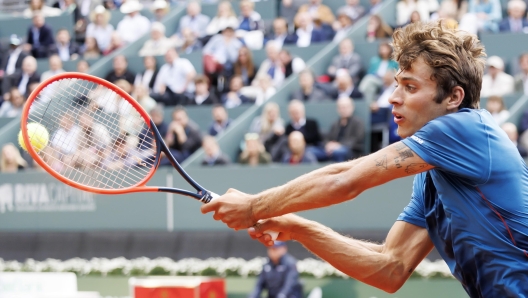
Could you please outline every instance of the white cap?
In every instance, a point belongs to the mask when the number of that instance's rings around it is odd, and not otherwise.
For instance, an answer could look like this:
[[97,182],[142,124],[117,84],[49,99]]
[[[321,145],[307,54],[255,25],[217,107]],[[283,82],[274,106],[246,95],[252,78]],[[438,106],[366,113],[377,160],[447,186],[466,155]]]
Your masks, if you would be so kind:
[[486,64],[489,66],[502,70],[504,70],[504,63],[502,59],[500,57],[496,56],[490,56],[487,60]]
[[165,0],[155,0],[152,4],[151,8],[152,10],[165,9],[168,7],[167,1]]
[[127,14],[134,12],[139,11],[143,9],[143,6],[139,1],[135,0],[128,0],[123,4],[121,5],[120,10],[122,13]]

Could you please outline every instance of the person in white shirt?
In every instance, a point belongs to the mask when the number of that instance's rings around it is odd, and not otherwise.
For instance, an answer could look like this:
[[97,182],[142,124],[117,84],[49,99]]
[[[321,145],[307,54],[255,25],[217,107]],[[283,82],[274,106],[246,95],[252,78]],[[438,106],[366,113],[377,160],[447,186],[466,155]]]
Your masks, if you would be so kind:
[[439,4],[437,0],[401,0],[396,4],[397,20],[397,25],[401,26],[409,22],[411,18],[411,14],[415,11],[419,13],[421,21],[425,22],[429,21],[431,13],[435,12],[439,9]]
[[154,22],[151,26],[151,39],[147,40],[139,52],[139,56],[160,56],[165,54],[169,48],[173,48],[175,46],[174,41],[170,39],[165,36],[165,27],[162,23]]
[[60,127],[53,135],[51,139],[51,146],[57,151],[63,154],[67,155],[72,154],[76,152],[78,148],[78,141],[80,134],[81,130],[79,126],[75,122],[71,114],[65,113],[61,118],[60,123]]
[[500,125],[506,121],[509,118],[510,114],[505,105],[504,102],[503,98],[499,96],[490,96],[486,104],[486,109],[493,117],[496,122]]
[[211,20],[206,29],[206,35],[214,35],[218,33],[228,27],[234,28],[238,28],[239,22],[233,9],[231,3],[227,1],[219,2],[218,8],[218,12],[216,16]]
[[152,56],[147,56],[143,58],[144,71],[136,74],[134,82],[134,87],[140,85],[150,92],[153,92],[154,85],[158,74],[159,69],[158,68],[156,59]]
[[262,75],[267,74],[272,78],[273,86],[277,87],[281,85],[285,78],[285,73],[284,68],[279,58],[280,48],[278,44],[273,40],[269,40],[266,44],[265,48],[267,57],[261,64],[256,75],[261,77]]
[[135,41],[140,38],[144,35],[149,32],[150,26],[150,21],[144,16],[140,14],[141,9],[142,11],[143,5],[139,1],[135,0],[128,0],[120,7],[120,11],[125,14],[127,14],[118,24],[117,31],[121,37],[124,42],[129,44]]
[[187,102],[187,99],[185,93],[190,93],[194,91],[194,85],[193,81],[196,75],[196,70],[189,60],[179,56],[175,49],[169,49],[165,55],[165,59],[166,63],[160,68],[154,87],[154,93],[151,95],[156,101],[164,103],[166,105],[175,105]]
[[483,76],[481,93],[481,97],[487,97],[495,95],[498,96],[503,96],[514,92],[514,78],[510,75],[504,72],[504,62],[500,57],[496,56],[491,56],[487,59],[488,73]]
[[43,81],[53,76],[64,72],[62,61],[58,55],[53,55],[49,57],[49,70],[42,73],[41,77],[41,81]]
[[25,101],[23,94],[21,94],[17,88],[12,88],[10,91],[10,97],[9,101],[5,101],[0,107],[0,117],[15,117],[21,114]]
[[97,44],[101,51],[105,51],[109,48],[112,35],[114,31],[114,26],[108,23],[111,17],[110,12],[105,9],[102,5],[98,5],[90,15],[91,23],[87,25],[86,33],[86,37],[93,37],[97,40]]
[[195,34],[197,38],[203,38],[206,34],[206,29],[210,21],[209,17],[201,13],[201,7],[199,2],[192,1],[187,4],[187,14],[180,19],[178,33],[180,40],[181,38],[183,29],[188,28]]
[[514,77],[515,83],[515,92],[522,93],[528,95],[528,53],[523,53],[519,58],[519,62],[520,70],[518,74]]

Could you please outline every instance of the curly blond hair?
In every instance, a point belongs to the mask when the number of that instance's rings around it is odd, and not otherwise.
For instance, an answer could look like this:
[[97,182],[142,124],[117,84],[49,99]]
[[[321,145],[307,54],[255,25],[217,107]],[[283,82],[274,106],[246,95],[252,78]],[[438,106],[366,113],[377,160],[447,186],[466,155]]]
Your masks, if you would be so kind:
[[424,23],[417,22],[395,31],[393,36],[394,58],[399,64],[402,70],[410,69],[414,61],[419,58],[432,68],[432,78],[437,84],[437,94],[435,100],[438,104],[451,94],[454,87],[459,86],[463,88],[465,96],[459,108],[479,108],[481,86],[485,65],[485,49],[476,36],[459,30],[449,28],[441,21]]

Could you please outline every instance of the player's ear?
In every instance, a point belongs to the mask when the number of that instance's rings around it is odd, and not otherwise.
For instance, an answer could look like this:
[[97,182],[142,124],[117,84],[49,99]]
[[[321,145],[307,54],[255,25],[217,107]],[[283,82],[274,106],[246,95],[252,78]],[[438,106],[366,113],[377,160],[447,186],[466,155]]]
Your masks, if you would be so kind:
[[465,96],[465,93],[463,88],[459,86],[455,86],[452,90],[451,94],[447,99],[447,109],[450,110],[457,110],[462,103]]

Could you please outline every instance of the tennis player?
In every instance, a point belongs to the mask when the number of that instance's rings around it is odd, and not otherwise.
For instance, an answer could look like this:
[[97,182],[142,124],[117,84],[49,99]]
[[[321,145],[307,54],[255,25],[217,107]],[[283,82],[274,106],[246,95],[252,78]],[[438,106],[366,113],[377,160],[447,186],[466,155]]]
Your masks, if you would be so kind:
[[[399,289],[434,246],[471,297],[528,297],[528,170],[516,148],[486,110],[479,110],[479,101],[484,65],[484,49],[475,36],[444,28],[439,22],[420,24],[412,24],[394,32],[394,56],[401,68],[395,77],[398,85],[390,99],[399,135],[405,139],[365,157],[347,162],[330,165],[302,176],[284,185],[252,195],[230,190],[220,198],[201,207],[204,213],[214,211],[214,218],[236,229],[250,228],[248,233],[268,246],[273,243],[264,230],[279,231],[279,240],[295,240],[320,257],[351,277],[391,293]],[[320,224],[289,213],[337,204],[354,198],[366,190],[395,179],[415,174],[411,201],[398,218],[383,244],[376,244],[345,237]]]

